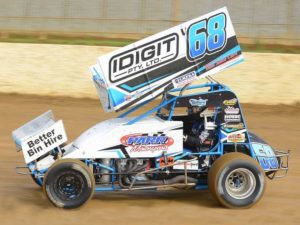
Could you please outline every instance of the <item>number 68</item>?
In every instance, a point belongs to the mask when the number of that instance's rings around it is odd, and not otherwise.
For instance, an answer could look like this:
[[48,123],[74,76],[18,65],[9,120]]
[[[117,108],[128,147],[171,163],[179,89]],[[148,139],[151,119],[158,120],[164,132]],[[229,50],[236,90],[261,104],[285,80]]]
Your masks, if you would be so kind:
[[209,18],[208,20],[206,19],[193,24],[188,28],[188,55],[190,60],[193,60],[197,58],[201,58],[205,53],[211,53],[220,49],[225,45],[226,39],[226,17],[224,13],[222,13]]

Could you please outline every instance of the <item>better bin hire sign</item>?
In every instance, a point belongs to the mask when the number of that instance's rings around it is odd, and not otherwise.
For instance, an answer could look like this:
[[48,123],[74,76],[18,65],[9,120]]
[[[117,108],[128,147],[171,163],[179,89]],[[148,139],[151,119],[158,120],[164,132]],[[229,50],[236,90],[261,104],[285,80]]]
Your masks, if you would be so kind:
[[60,120],[55,123],[46,129],[31,137],[25,140],[22,140],[22,148],[26,163],[28,163],[36,159],[67,141],[67,135],[66,135],[62,120]]

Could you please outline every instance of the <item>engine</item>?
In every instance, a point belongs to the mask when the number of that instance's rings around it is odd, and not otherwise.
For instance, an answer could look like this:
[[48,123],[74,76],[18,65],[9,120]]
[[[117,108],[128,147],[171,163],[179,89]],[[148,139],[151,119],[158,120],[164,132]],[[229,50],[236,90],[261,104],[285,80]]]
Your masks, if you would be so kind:
[[[94,164],[94,170],[95,180],[97,184],[106,185],[111,184],[113,175],[114,177],[121,188],[128,189],[132,184],[132,187],[141,187],[154,186],[169,185],[186,182],[191,183],[198,183],[198,174],[195,169],[194,175],[189,172],[189,176],[186,177],[183,170],[174,169],[176,166],[164,167],[168,164],[172,164],[175,162],[173,160],[161,158],[161,160],[157,161],[154,159],[136,159],[132,158],[128,159],[101,159],[97,160]],[[160,169],[156,169],[158,162],[160,165]],[[112,172],[110,168],[115,168],[115,173]]]
[[128,188],[132,182],[135,175],[136,184],[148,184],[152,178],[153,174],[146,174],[144,173],[137,176],[138,173],[143,172],[150,169],[151,168],[151,164],[150,159],[120,159],[122,160],[117,160],[116,164],[119,175],[118,178],[119,184],[124,188]]
[[[104,165],[105,162],[106,166],[114,162],[116,170],[116,178],[118,183],[122,188],[127,189],[131,186],[136,188],[137,187],[158,186],[165,185],[169,185],[186,182],[191,183],[198,183],[197,174],[199,173],[194,173],[195,177],[190,175],[186,177],[183,171],[173,170],[173,166],[167,167],[163,167],[166,165],[173,162],[168,159],[167,164],[165,164],[163,160],[155,161],[155,159],[147,159],[121,159],[113,160],[109,159],[101,160],[101,164]],[[109,171],[102,167],[99,171],[97,179],[99,183],[105,184],[109,184],[111,180],[111,175],[109,175]],[[155,169],[158,162],[160,165],[160,169]],[[164,163],[162,166],[161,163]]]

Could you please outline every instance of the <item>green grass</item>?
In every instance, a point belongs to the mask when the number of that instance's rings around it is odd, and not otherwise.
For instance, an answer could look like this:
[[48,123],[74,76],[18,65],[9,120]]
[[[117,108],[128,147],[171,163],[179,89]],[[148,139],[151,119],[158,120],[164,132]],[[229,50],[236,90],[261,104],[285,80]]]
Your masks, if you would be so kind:
[[25,35],[13,34],[6,37],[0,37],[0,42],[19,43],[27,43],[48,44],[55,44],[76,45],[81,45],[102,46],[110,46],[121,47],[129,44],[134,42],[136,40],[120,39],[108,39],[93,37],[68,37],[64,36],[50,35],[42,37],[35,35]]
[[[41,36],[35,35],[9,34],[11,35],[0,37],[0,42],[19,43],[31,43],[54,44],[77,45],[103,46],[110,46],[121,47],[127,45],[136,41],[131,39],[113,39],[92,37],[82,36],[84,37],[75,36],[73,37],[54,35]],[[246,52],[260,52],[281,53],[285,53],[300,54],[300,46],[271,45],[261,44],[258,42],[254,44],[241,44],[242,50]]]

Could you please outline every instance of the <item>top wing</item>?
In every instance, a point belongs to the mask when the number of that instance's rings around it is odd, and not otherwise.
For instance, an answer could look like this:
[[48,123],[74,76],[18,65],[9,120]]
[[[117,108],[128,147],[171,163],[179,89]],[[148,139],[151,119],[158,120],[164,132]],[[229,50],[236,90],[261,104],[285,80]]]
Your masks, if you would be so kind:
[[118,111],[148,100],[174,88],[179,87],[218,72],[244,60],[226,7],[225,7],[189,21],[141,40],[110,53],[99,57],[96,65],[91,67],[95,85],[98,91],[102,105],[106,111]]

